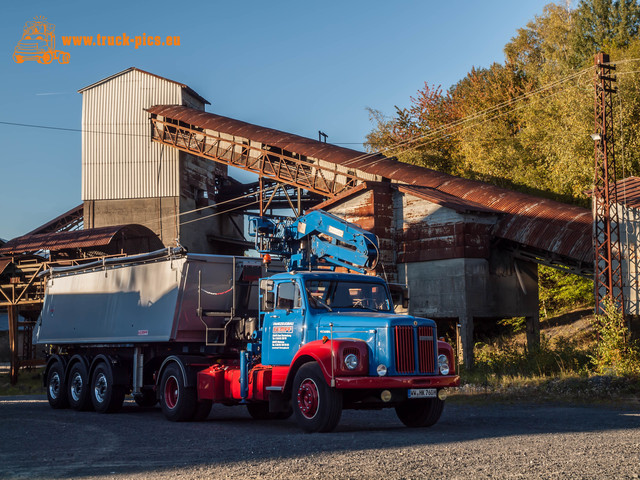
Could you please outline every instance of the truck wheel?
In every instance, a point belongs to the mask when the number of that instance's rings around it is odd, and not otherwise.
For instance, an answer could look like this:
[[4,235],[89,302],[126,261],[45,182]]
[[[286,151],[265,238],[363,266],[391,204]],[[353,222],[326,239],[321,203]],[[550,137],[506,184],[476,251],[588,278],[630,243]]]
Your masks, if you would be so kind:
[[66,408],[69,406],[66,388],[64,381],[64,368],[60,362],[56,361],[50,368],[47,375],[47,395],[50,406],[55,409],[61,409]]
[[192,419],[196,413],[197,395],[195,388],[189,388],[184,386],[184,379],[181,370],[177,364],[173,363],[167,367],[162,376],[161,385],[161,396],[160,400],[163,412],[166,418],[171,421],[187,421]]
[[143,408],[147,408],[155,406],[158,402],[157,396],[155,391],[151,389],[142,389],[139,394],[134,395],[134,400],[138,406]]
[[90,393],[90,383],[87,371],[83,363],[77,362],[72,365],[69,374],[67,387],[68,399],[70,407],[78,411],[89,410],[93,407],[91,400]]
[[339,422],[342,411],[342,396],[340,392],[330,387],[326,382],[319,365],[314,362],[302,365],[296,374],[293,382],[292,401],[295,418],[299,427],[307,432],[331,432]]
[[112,367],[105,362],[101,362],[95,369],[93,375],[91,385],[91,401],[96,411],[100,413],[111,413],[121,410],[125,395],[124,387],[114,385]]
[[444,401],[436,398],[431,399],[415,400],[409,400],[395,408],[398,417],[406,427],[428,427],[434,425],[439,419],[442,413],[444,406]]

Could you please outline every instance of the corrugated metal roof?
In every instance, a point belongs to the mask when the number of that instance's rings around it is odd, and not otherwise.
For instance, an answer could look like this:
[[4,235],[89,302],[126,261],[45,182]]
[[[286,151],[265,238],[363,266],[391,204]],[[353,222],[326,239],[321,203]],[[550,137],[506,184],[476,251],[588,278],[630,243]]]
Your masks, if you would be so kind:
[[[458,177],[419,166],[403,163],[379,154],[370,154],[325,143],[233,119],[180,106],[157,105],[148,109],[150,113],[177,120],[199,127],[245,138],[358,170],[369,175],[384,177],[396,182],[418,187],[428,187],[449,196],[507,214],[498,221],[494,235],[535,249],[570,258],[585,263],[593,262],[592,233],[592,212],[588,209],[506,189],[482,182]],[[437,194],[431,192],[432,198]]]
[[132,71],[136,71],[150,76],[170,82],[174,84],[178,85],[183,88],[191,95],[206,104],[210,104],[210,102],[201,96],[187,85],[183,83],[179,82],[145,71],[136,67],[129,67],[129,68],[105,78],[78,90],[78,93],[82,93],[97,86],[107,82],[119,76],[127,73]]
[[66,232],[62,232],[26,235],[12,239],[0,248],[0,253],[5,255],[39,251],[44,250],[56,251],[74,249],[83,249],[106,246],[119,236],[133,239],[137,238],[156,239],[153,249],[162,248],[162,244],[154,233],[146,227],[139,225],[119,225]]
[[616,183],[617,191],[617,196],[618,202],[632,208],[640,208],[640,178],[632,176],[619,181]]

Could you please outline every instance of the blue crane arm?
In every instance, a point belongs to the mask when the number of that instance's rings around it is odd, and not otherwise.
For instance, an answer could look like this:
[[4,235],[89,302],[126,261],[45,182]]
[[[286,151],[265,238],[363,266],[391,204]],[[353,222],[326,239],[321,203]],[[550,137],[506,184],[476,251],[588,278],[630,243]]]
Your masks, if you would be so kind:
[[298,218],[290,224],[286,224],[262,217],[252,219],[256,237],[256,247],[259,252],[279,255],[285,259],[289,270],[304,270],[322,265],[339,266],[362,273],[375,267],[378,259],[378,239],[374,234],[336,216],[321,210],[315,210]]

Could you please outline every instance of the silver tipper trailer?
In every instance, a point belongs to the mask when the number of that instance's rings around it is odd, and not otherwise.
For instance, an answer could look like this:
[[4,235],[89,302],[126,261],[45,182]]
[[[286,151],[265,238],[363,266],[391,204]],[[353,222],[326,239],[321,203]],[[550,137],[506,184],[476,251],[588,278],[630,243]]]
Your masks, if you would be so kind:
[[49,272],[43,309],[36,330],[36,343],[54,345],[93,344],[119,344],[161,342],[196,342],[203,345],[224,346],[232,328],[237,330],[238,322],[257,321],[258,307],[258,279],[264,274],[260,258],[189,254],[176,250],[162,250],[154,253],[110,260],[83,266],[55,269]]

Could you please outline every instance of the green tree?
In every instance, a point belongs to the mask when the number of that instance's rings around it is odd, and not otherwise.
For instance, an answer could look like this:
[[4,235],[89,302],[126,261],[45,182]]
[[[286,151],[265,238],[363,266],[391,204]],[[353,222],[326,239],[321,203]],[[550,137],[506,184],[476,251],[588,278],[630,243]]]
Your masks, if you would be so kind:
[[574,51],[578,62],[583,63],[590,62],[594,54],[600,51],[627,46],[636,37],[640,23],[640,6],[636,0],[582,0],[575,11],[575,26],[572,37]]

